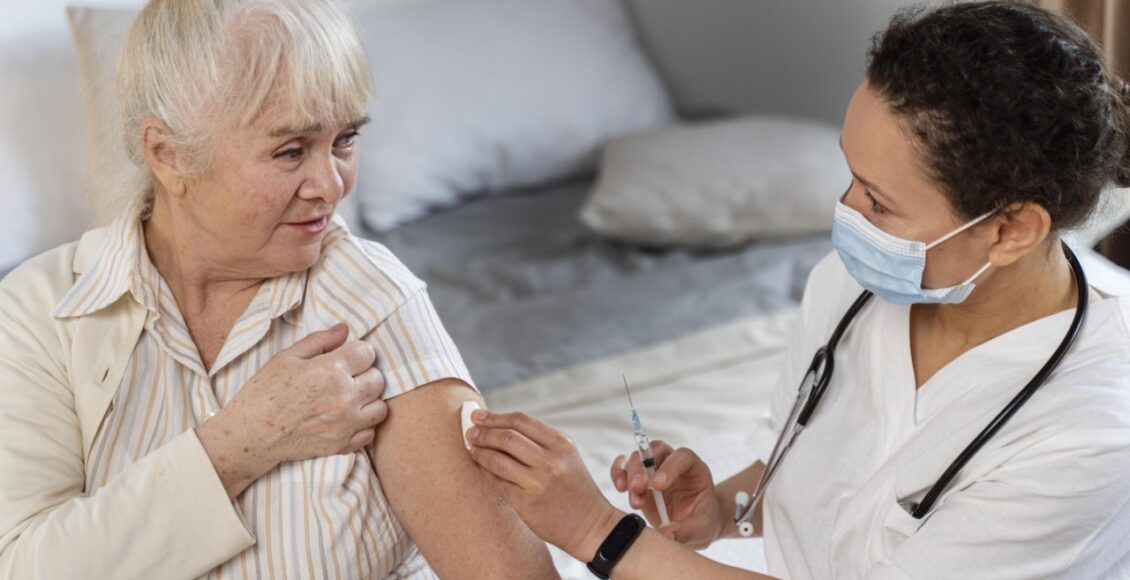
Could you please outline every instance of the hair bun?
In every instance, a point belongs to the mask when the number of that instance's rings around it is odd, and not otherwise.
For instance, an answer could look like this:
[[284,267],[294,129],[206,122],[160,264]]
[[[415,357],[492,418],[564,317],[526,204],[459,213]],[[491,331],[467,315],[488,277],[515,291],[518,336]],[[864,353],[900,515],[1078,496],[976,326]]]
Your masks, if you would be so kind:
[[1120,166],[1115,173],[1115,185],[1122,188],[1130,187],[1130,83],[1123,82],[1121,92],[1123,108],[1121,117],[1122,121],[1123,139],[1123,145],[1124,149],[1123,158]]

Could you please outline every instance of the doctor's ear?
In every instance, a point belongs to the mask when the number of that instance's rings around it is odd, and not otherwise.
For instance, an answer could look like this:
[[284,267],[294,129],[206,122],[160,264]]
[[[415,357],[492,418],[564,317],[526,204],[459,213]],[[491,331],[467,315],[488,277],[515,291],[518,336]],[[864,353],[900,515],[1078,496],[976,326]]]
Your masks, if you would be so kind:
[[175,149],[171,131],[166,124],[155,118],[147,118],[140,124],[140,136],[143,150],[150,170],[165,192],[177,197],[182,196],[186,189],[183,177],[184,171],[184,161]]
[[1052,232],[1051,226],[1052,222],[1049,212],[1042,206],[1033,202],[1017,202],[1005,207],[991,223],[996,229],[996,241],[990,249],[989,260],[997,267],[1010,265],[1029,253],[1042,247]]

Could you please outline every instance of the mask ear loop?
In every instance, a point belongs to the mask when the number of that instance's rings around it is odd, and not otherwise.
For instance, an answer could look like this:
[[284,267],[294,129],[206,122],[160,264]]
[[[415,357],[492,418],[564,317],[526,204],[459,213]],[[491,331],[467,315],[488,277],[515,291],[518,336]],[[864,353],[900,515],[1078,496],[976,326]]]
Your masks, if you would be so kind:
[[991,267],[992,265],[991,261],[988,262],[980,269],[964,282],[962,284],[963,286],[971,283],[979,277]]
[[[965,231],[996,213],[996,210],[992,210],[978,217],[936,241],[926,246],[925,249],[928,250],[944,242]],[[971,283],[988,270],[993,264],[989,261],[970,277],[961,284],[963,286]]]
[[933,248],[976,225],[996,213],[996,210],[992,210],[978,217],[937,240],[927,245],[924,249],[929,250]]

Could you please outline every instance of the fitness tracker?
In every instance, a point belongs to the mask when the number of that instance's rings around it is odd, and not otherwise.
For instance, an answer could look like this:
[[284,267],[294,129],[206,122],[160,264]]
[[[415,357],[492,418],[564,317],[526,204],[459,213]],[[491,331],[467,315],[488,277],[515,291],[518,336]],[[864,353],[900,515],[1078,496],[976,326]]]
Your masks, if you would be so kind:
[[646,521],[640,516],[636,514],[628,514],[622,518],[602,543],[594,556],[592,561],[587,564],[588,569],[597,577],[606,580],[610,577],[612,569],[647,526]]

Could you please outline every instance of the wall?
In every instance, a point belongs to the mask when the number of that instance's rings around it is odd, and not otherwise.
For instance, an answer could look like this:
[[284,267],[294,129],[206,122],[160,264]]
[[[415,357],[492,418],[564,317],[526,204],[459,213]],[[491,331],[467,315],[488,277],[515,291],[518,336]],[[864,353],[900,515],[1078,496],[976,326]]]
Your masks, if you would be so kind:
[[720,111],[751,111],[774,112],[816,118],[840,125],[848,100],[863,78],[864,58],[872,35],[882,28],[899,7],[914,4],[908,0],[682,0],[631,0],[645,41],[686,114],[708,114]]
[[[81,232],[87,210],[78,192],[82,169],[81,101],[76,59],[72,50],[66,21],[64,0],[36,0],[32,2],[7,2],[6,17],[0,20],[0,78],[5,79],[5,88],[0,93],[0,216],[5,227],[0,227],[0,271],[33,254],[75,238]],[[140,5],[140,0],[104,0],[97,5],[118,6]]]
[[[720,110],[778,112],[812,117],[838,123],[851,92],[862,77],[863,56],[869,36],[884,23],[896,6],[908,3],[902,0],[632,0],[644,37],[683,110],[690,113]],[[32,2],[8,2],[7,17],[0,20],[0,77],[6,80],[0,95],[0,213],[5,227],[0,227],[0,273],[33,254],[76,238],[87,227],[89,211],[81,196],[83,137],[81,133],[82,110],[76,58],[73,53],[65,15],[66,0],[36,0]],[[143,0],[95,0],[94,6],[141,6]],[[414,0],[354,0],[364,5]]]

